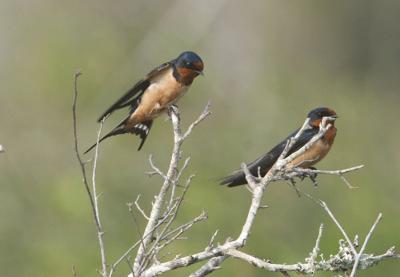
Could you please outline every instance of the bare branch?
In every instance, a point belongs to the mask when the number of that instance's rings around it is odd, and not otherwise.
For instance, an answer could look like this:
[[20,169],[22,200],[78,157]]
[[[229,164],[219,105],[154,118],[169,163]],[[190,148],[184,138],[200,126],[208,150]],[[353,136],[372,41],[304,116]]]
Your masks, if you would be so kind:
[[358,170],[364,167],[364,165],[360,165],[356,166],[344,169],[336,170],[323,170],[304,168],[296,168],[292,169],[292,171],[297,172],[311,174],[324,174],[341,176],[342,175],[353,171]]
[[[153,161],[153,155],[150,154],[149,158],[149,162],[151,167],[154,171],[154,174],[158,174],[159,175],[165,180],[167,179],[167,176],[156,166],[155,165]],[[153,174],[153,172],[149,173],[147,174]]]
[[305,260],[308,261],[309,266],[312,273],[313,275],[315,272],[315,266],[317,257],[320,250],[319,246],[322,235],[323,229],[323,224],[321,224],[319,230],[315,245],[311,253],[310,252],[310,257]]
[[309,128],[309,124],[310,120],[308,117],[304,122],[302,126],[299,130],[294,137],[290,138],[287,143],[278,160],[283,160],[286,156],[287,154],[294,145],[298,140],[305,130]]
[[352,243],[344,229],[337,220],[327,205],[324,201],[320,201],[319,200],[320,204],[328,214],[337,226],[345,238],[347,242],[347,243],[351,250],[353,254],[354,255],[358,254],[357,253]]
[[[150,216],[144,232],[143,244],[141,244],[138,250],[133,266],[135,274],[137,274],[141,271],[141,267],[145,256],[146,249],[149,245],[159,218],[164,200],[167,194],[167,192],[170,186],[170,182],[175,174],[175,169],[177,168],[179,159],[180,143],[179,144],[180,134],[175,133],[174,140],[174,144],[173,151],[169,168],[166,177],[162,186],[159,193],[155,199],[151,212]],[[170,115],[172,121],[174,125],[178,122],[178,115],[171,111]]]
[[190,135],[194,127],[195,127],[202,121],[211,114],[210,108],[211,106],[211,102],[208,102],[203,111],[196,121],[191,124],[188,128],[186,132],[182,135],[181,139],[184,140]]
[[208,245],[205,250],[209,250],[213,248],[214,244],[213,246],[216,237],[218,234],[219,230],[217,229],[212,236],[208,244]]
[[173,188],[176,184],[176,177],[178,173],[178,165],[180,157],[180,149],[183,142],[193,129],[196,126],[210,114],[209,109],[210,104],[208,103],[205,109],[196,121],[190,125],[187,131],[182,135],[180,124],[179,112],[176,106],[171,106],[169,110],[169,115],[172,122],[174,133],[174,142],[171,160],[167,173],[164,179],[164,182],[154,202],[143,236],[143,242],[139,247],[133,266],[135,275],[138,275],[142,270],[143,266],[147,259],[146,249],[149,248],[153,234],[159,221],[160,216],[162,212],[162,207],[172,184]]
[[293,271],[301,273],[305,273],[303,268],[300,264],[290,265],[286,265],[272,264],[267,261],[263,260],[260,259],[240,251],[235,249],[231,249],[227,251],[227,254],[233,257],[246,261],[256,267],[265,269],[269,271],[276,272],[280,272]]
[[[189,163],[190,159],[190,157],[187,157],[182,167],[177,174],[174,181],[172,182],[172,186],[170,195],[170,199],[168,204],[166,210],[169,210],[173,204],[175,198],[176,190],[179,180],[180,179],[182,174],[187,167]],[[189,184],[194,175],[192,175],[187,181],[187,185]]]
[[354,277],[358,268],[358,267],[361,257],[363,254],[365,250],[367,244],[369,240],[377,225],[380,221],[382,217],[382,213],[379,213],[379,214],[366,237],[364,242],[361,248],[359,253],[357,254],[355,262],[351,272],[350,277]]
[[300,192],[305,195],[314,202],[323,208],[327,213],[336,225],[346,240],[347,243],[350,248],[352,253],[354,257],[358,254],[357,253],[352,242],[351,241],[348,236],[344,229],[335,217],[325,202],[321,200],[317,200],[312,197],[311,195],[304,192]]
[[98,202],[99,195],[97,194],[96,183],[96,174],[98,155],[99,142],[100,140],[102,128],[104,123],[104,119],[102,119],[99,129],[97,137],[96,145],[95,150],[95,154],[92,173],[92,188],[94,200],[94,204],[97,229],[97,233],[100,249],[102,265],[102,271],[101,273],[103,277],[107,276],[107,266],[105,248],[104,241],[103,239],[104,233],[101,222],[100,217]]
[[[344,174],[348,173],[352,171],[358,170],[364,167],[364,165],[358,165],[360,166],[356,166],[344,169],[338,170],[322,170],[312,169],[296,168],[292,169],[293,172],[297,172],[305,174],[309,176],[311,176],[317,174],[322,174],[335,175],[340,177],[347,186],[351,189],[358,188],[353,186],[352,186],[344,176]],[[290,174],[291,173],[287,174],[290,175]]]
[[77,127],[77,123],[76,110],[78,93],[77,82],[81,72],[77,71],[74,76],[74,93],[72,109],[73,121],[74,143],[74,147],[77,159],[80,165],[83,178],[83,182],[87,193],[88,194],[97,231],[97,234],[99,243],[102,265],[101,276],[106,277],[107,275],[107,265],[106,261],[105,248],[103,238],[103,234],[104,234],[100,220],[99,212],[98,207],[98,196],[96,193],[96,187],[95,178],[97,161],[98,153],[98,147],[102,128],[103,124],[102,120],[98,133],[96,145],[96,149],[93,169],[92,180],[92,184],[93,194],[91,192],[86,174],[85,164],[81,158],[79,151],[78,144]]
[[[182,234],[188,230],[195,224],[208,218],[207,214],[203,211],[199,216],[184,224],[183,224],[170,232],[162,237],[162,239],[166,239],[166,241],[162,244],[157,246],[155,251],[156,253],[171,243],[179,238]],[[173,234],[174,234],[172,237],[168,238],[168,237]]]
[[[185,196],[188,189],[189,189],[190,183],[194,175],[191,175],[187,180],[183,191],[181,196],[177,201],[175,205],[165,212],[168,214],[164,217],[163,221],[167,222],[165,226],[157,236],[150,249],[145,256],[143,264],[151,258],[156,256],[159,251],[164,247],[159,247],[159,243],[164,237],[165,239],[165,234],[172,224],[176,218],[178,214],[179,209]],[[201,220],[195,218],[189,228],[195,223]],[[202,212],[204,213],[198,217],[203,219],[204,215],[202,215],[206,213]],[[172,216],[167,220],[169,216],[170,215]],[[174,240],[178,237],[180,236],[177,236]],[[185,231],[187,230],[182,230]]]
[[[155,276],[168,271],[181,267],[185,267],[201,261],[209,259],[213,257],[218,257],[225,254],[234,257],[244,260],[257,267],[265,269],[272,272],[291,272],[311,274],[309,263],[283,264],[273,264],[266,261],[247,254],[233,248],[234,244],[231,242],[224,246],[217,247],[210,251],[205,251],[180,258],[175,259],[171,261],[152,266],[152,267],[142,273],[141,277],[146,277]],[[315,270],[320,271],[326,271],[330,272],[343,271],[350,269],[348,265],[342,261],[340,257],[334,256],[329,260],[320,262],[315,266]],[[360,261],[360,268],[365,269],[375,265],[380,262],[387,259],[399,259],[400,256],[395,253],[393,247],[384,254],[376,256],[370,255],[365,255]]]
[[219,256],[211,258],[210,260],[195,272],[188,276],[191,277],[202,277],[207,275],[215,271],[216,270],[220,269],[220,264],[228,257],[226,255],[220,256]]
[[121,257],[117,259],[117,261],[113,263],[110,269],[110,271],[108,277],[111,277],[115,271],[118,265],[127,258],[127,256],[143,241],[141,240],[140,240],[136,242],[127,250],[125,252]]
[[[316,263],[313,267],[308,263],[284,264],[273,264],[268,261],[263,260],[250,255],[235,249],[231,249],[226,253],[231,256],[245,261],[256,267],[264,269],[268,271],[275,272],[295,272],[301,274],[313,274],[313,270],[317,271],[336,272],[338,271],[343,272],[349,270],[351,264],[345,263],[337,254],[328,260],[323,260]],[[386,253],[377,256],[369,255],[365,255],[360,261],[361,264],[359,268],[365,269],[375,265],[380,262],[387,259],[399,259],[400,257],[394,253],[394,249],[390,248]]]
[[139,203],[138,203],[141,196],[141,194],[139,194],[136,199],[134,203],[135,203],[135,205],[138,210],[142,215],[145,219],[149,220],[149,218],[144,211],[140,206]]
[[346,176],[341,175],[339,176],[342,180],[348,187],[348,188],[352,189],[357,188],[359,187],[355,187],[351,185],[349,181],[344,177]]

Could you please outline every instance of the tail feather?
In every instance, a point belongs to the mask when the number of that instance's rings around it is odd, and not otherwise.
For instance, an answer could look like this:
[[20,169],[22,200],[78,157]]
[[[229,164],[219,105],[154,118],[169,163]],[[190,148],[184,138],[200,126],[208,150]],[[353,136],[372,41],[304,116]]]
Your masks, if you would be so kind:
[[[106,139],[107,138],[120,134],[126,133],[128,131],[124,130],[124,129],[122,125],[118,126],[114,129],[104,136],[99,140],[99,143]],[[96,147],[97,143],[98,142],[96,142],[85,151],[84,154],[86,154],[94,148]]]
[[[136,124],[133,128],[127,130],[124,126],[125,121],[122,122],[115,128],[99,140],[99,143],[108,138],[112,136],[118,135],[120,134],[131,133],[139,136],[141,140],[141,142],[138,148],[138,152],[142,147],[148,135],[153,122],[154,121],[150,120],[148,121],[144,121],[146,122]],[[95,143],[85,151],[84,154],[86,154],[94,148],[96,147],[97,143]]]
[[233,187],[241,185],[248,183],[247,182],[245,175],[243,171],[237,171],[228,176],[222,178],[219,183],[221,185],[226,185],[229,187]]
[[141,142],[138,148],[138,151],[140,151],[142,147],[146,140],[151,128],[153,121],[154,120],[150,120],[142,123],[136,124],[129,132],[139,136],[141,140]]

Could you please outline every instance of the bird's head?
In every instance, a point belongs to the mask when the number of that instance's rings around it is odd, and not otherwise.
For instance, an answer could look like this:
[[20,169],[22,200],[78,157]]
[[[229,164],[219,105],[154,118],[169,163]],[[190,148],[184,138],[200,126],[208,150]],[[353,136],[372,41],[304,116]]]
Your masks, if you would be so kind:
[[199,75],[203,75],[203,73],[204,65],[202,59],[195,53],[190,51],[186,51],[179,55],[179,56],[175,61],[174,65],[179,75],[182,79],[192,80]]
[[310,119],[310,124],[314,127],[319,127],[320,124],[324,117],[326,118],[328,124],[332,124],[333,125],[338,116],[337,115],[335,111],[329,108],[325,107],[322,107],[311,110],[308,114],[308,118]]

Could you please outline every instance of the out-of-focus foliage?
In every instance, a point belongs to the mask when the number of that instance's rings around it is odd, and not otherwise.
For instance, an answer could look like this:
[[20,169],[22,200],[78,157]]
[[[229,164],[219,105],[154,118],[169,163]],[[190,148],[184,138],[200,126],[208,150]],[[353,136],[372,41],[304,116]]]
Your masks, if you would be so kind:
[[[213,115],[197,129],[185,144],[185,154],[193,157],[189,171],[197,174],[179,219],[181,223],[206,209],[210,220],[197,226],[188,234],[189,238],[170,247],[171,257],[178,253],[187,254],[204,248],[215,229],[220,229],[219,241],[238,234],[250,201],[246,188],[228,189],[217,185],[215,179],[239,167],[240,163],[254,159],[302,123],[309,109],[319,106],[330,106],[339,113],[338,136],[332,151],[318,167],[333,169],[365,163],[366,168],[349,176],[350,181],[360,189],[350,190],[336,177],[321,176],[316,190],[308,180],[300,184],[301,188],[326,201],[352,237],[358,232],[363,238],[379,211],[384,217],[366,251],[378,253],[395,244],[400,245],[399,202],[400,197],[399,176],[400,154],[398,143],[400,48],[400,3],[396,1],[230,1],[226,0],[192,1],[103,1],[2,0],[0,4],[0,85],[0,141],[8,152],[0,154],[0,264],[3,276],[71,276],[73,264],[80,276],[95,276],[100,260],[93,221],[78,166],[73,154],[71,111],[73,73],[80,68],[83,73],[79,86],[80,94],[78,102],[79,136],[82,149],[95,140],[97,125],[94,120],[106,107],[152,68],[186,50],[197,51],[205,61],[205,77],[197,79],[188,94],[179,103],[185,124],[194,119],[209,99],[212,103]],[[172,144],[170,124],[161,118],[155,124],[143,151],[137,152],[138,138],[127,135],[114,138],[102,143],[97,180],[101,193],[101,210],[109,262],[113,261],[137,239],[138,230],[125,206],[140,193],[147,208],[161,181],[157,178],[147,178],[143,172],[149,169],[147,158],[152,152],[159,167],[166,168]],[[321,245],[324,253],[336,251],[339,234],[325,213],[308,199],[300,198],[284,183],[276,183],[270,186],[263,201],[271,208],[260,212],[246,248],[246,252],[278,262],[296,262],[306,257],[313,246],[320,222],[327,224]],[[240,261],[229,260],[215,276],[276,276],[256,269]],[[361,276],[396,276],[400,269],[400,262],[387,262],[366,272]],[[109,129],[123,116],[123,111],[109,119],[104,127]],[[166,276],[183,276],[197,267],[192,267]],[[129,268],[123,264],[116,276],[125,276]]]

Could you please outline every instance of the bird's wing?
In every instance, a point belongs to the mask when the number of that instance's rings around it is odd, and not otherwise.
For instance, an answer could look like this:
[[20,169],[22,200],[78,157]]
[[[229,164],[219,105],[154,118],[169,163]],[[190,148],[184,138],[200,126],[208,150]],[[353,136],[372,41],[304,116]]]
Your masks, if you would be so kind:
[[[287,140],[296,135],[299,129],[297,129],[281,142],[274,147],[269,151],[252,162],[246,165],[253,176],[258,176],[258,171],[260,171],[260,175],[263,176],[267,173],[279,157],[282,152],[286,146]],[[241,170],[239,170],[226,177],[221,180],[220,184],[225,185],[225,184],[231,187],[247,183],[244,172]],[[318,131],[319,129],[311,128],[305,130],[291,149],[288,153],[288,155],[292,154],[298,150],[308,142]]]
[[147,74],[145,78],[144,78],[138,82],[128,91],[113,104],[99,117],[97,121],[100,122],[103,118],[108,116],[114,111],[131,105],[130,112],[133,112],[137,107],[143,93],[150,85],[153,79],[158,77],[159,75],[163,73],[173,65],[174,59],[173,61],[167,62],[162,64]]
[[[298,128],[286,138],[274,147],[271,150],[254,161],[248,164],[248,168],[253,175],[257,176],[258,172],[258,168],[261,168],[261,174],[262,176],[266,174],[280,156],[286,145],[288,140],[296,135],[299,130]],[[305,130],[293,146],[289,151],[287,155],[288,156],[300,149],[303,146],[319,131],[313,128]]]

